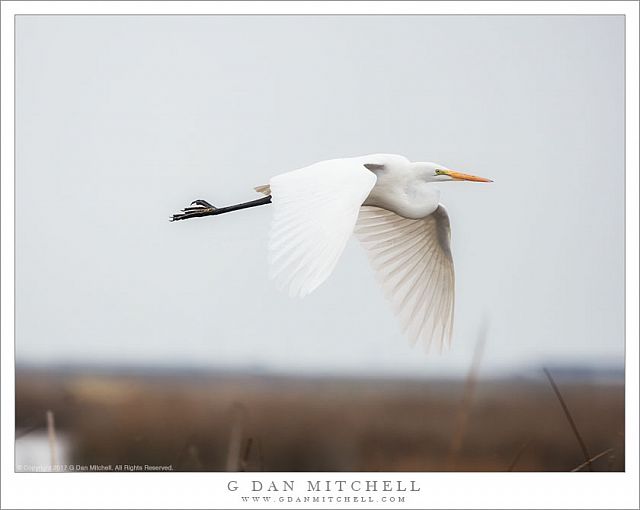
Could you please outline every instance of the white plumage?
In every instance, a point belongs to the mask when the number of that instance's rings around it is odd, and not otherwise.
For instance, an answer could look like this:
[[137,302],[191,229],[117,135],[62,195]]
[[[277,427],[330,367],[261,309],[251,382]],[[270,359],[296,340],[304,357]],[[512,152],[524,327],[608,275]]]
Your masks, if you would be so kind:
[[288,291],[290,295],[302,297],[316,289],[332,272],[354,229],[361,206],[376,182],[376,176],[357,161],[352,159],[325,161],[272,178],[270,184],[274,213],[269,241],[270,277],[274,279],[278,287]]
[[270,276],[276,281],[278,287],[293,296],[306,296],[330,276],[354,229],[367,251],[372,265],[383,288],[412,343],[421,340],[428,346],[434,341],[442,344],[450,341],[453,324],[455,281],[450,245],[450,223],[446,210],[439,203],[439,192],[434,183],[455,180],[491,182],[486,179],[463,174],[434,163],[412,163],[402,156],[378,154],[368,156],[325,161],[271,178],[269,186],[255,188],[260,192],[273,195],[274,215],[269,241]]
[[423,219],[418,220],[403,218],[390,211],[375,207],[363,206],[356,229],[357,235],[367,250],[372,265],[383,288],[385,295],[392,305],[412,343],[422,340],[428,348],[433,340],[443,343],[450,340],[452,331],[455,287],[454,267],[450,249],[450,229],[448,216],[443,206],[439,206],[434,213]]

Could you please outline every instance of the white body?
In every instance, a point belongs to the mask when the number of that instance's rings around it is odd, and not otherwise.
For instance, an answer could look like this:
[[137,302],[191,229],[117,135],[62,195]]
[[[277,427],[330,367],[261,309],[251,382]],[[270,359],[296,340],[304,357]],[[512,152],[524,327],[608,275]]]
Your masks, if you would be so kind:
[[433,213],[438,208],[440,192],[427,178],[428,171],[419,164],[412,163],[402,156],[388,155],[371,155],[356,159],[371,165],[371,162],[379,162],[384,167],[379,170],[372,170],[377,179],[363,205],[374,206],[389,210],[406,218],[421,219]]
[[368,251],[371,262],[387,296],[393,305],[412,341],[423,340],[428,347],[434,339],[441,343],[450,340],[453,321],[454,295],[454,273],[450,247],[450,233],[449,218],[443,206],[439,204],[439,191],[434,184],[438,182],[461,180],[489,181],[485,179],[455,172],[435,163],[412,163],[401,155],[375,154],[366,156],[325,161],[271,178],[270,185],[256,188],[260,192],[273,195],[274,215],[269,244],[270,274],[279,286],[295,296],[303,296],[315,290],[331,273],[354,230]]

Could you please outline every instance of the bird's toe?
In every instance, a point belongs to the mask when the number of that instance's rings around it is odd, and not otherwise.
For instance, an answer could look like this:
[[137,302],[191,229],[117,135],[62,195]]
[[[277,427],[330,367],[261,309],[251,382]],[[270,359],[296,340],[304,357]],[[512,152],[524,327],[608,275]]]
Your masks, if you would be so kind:
[[207,201],[202,199],[198,199],[193,201],[190,205],[197,205],[205,208],[212,209],[216,209],[215,206],[214,206]]

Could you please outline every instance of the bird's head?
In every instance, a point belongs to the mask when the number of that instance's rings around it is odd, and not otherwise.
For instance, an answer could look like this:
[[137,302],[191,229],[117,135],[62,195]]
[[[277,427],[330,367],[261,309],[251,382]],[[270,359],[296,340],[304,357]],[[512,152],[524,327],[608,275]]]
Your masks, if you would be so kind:
[[493,182],[492,180],[456,171],[439,164],[430,162],[424,163],[415,163],[425,172],[427,180],[431,182],[458,181],[489,182]]

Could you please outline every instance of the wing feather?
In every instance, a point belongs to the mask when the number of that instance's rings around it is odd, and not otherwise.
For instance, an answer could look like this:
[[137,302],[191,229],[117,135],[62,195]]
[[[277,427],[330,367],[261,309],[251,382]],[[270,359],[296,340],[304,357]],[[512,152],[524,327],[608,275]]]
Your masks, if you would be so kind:
[[278,287],[288,291],[291,296],[305,296],[317,288],[332,272],[352,233],[362,204],[377,181],[375,174],[364,167],[361,161],[355,158],[325,161],[272,178],[268,186],[262,186],[258,191],[271,190],[274,213],[269,240],[270,277],[274,279]]
[[450,246],[450,222],[445,208],[441,205],[427,218],[415,220],[404,218],[390,211],[374,207],[365,206],[361,208],[355,232],[367,250],[372,265],[387,297],[391,302],[404,330],[409,336],[412,343],[422,341],[428,350],[433,340],[441,345],[450,342],[452,331],[455,294],[455,278]]

